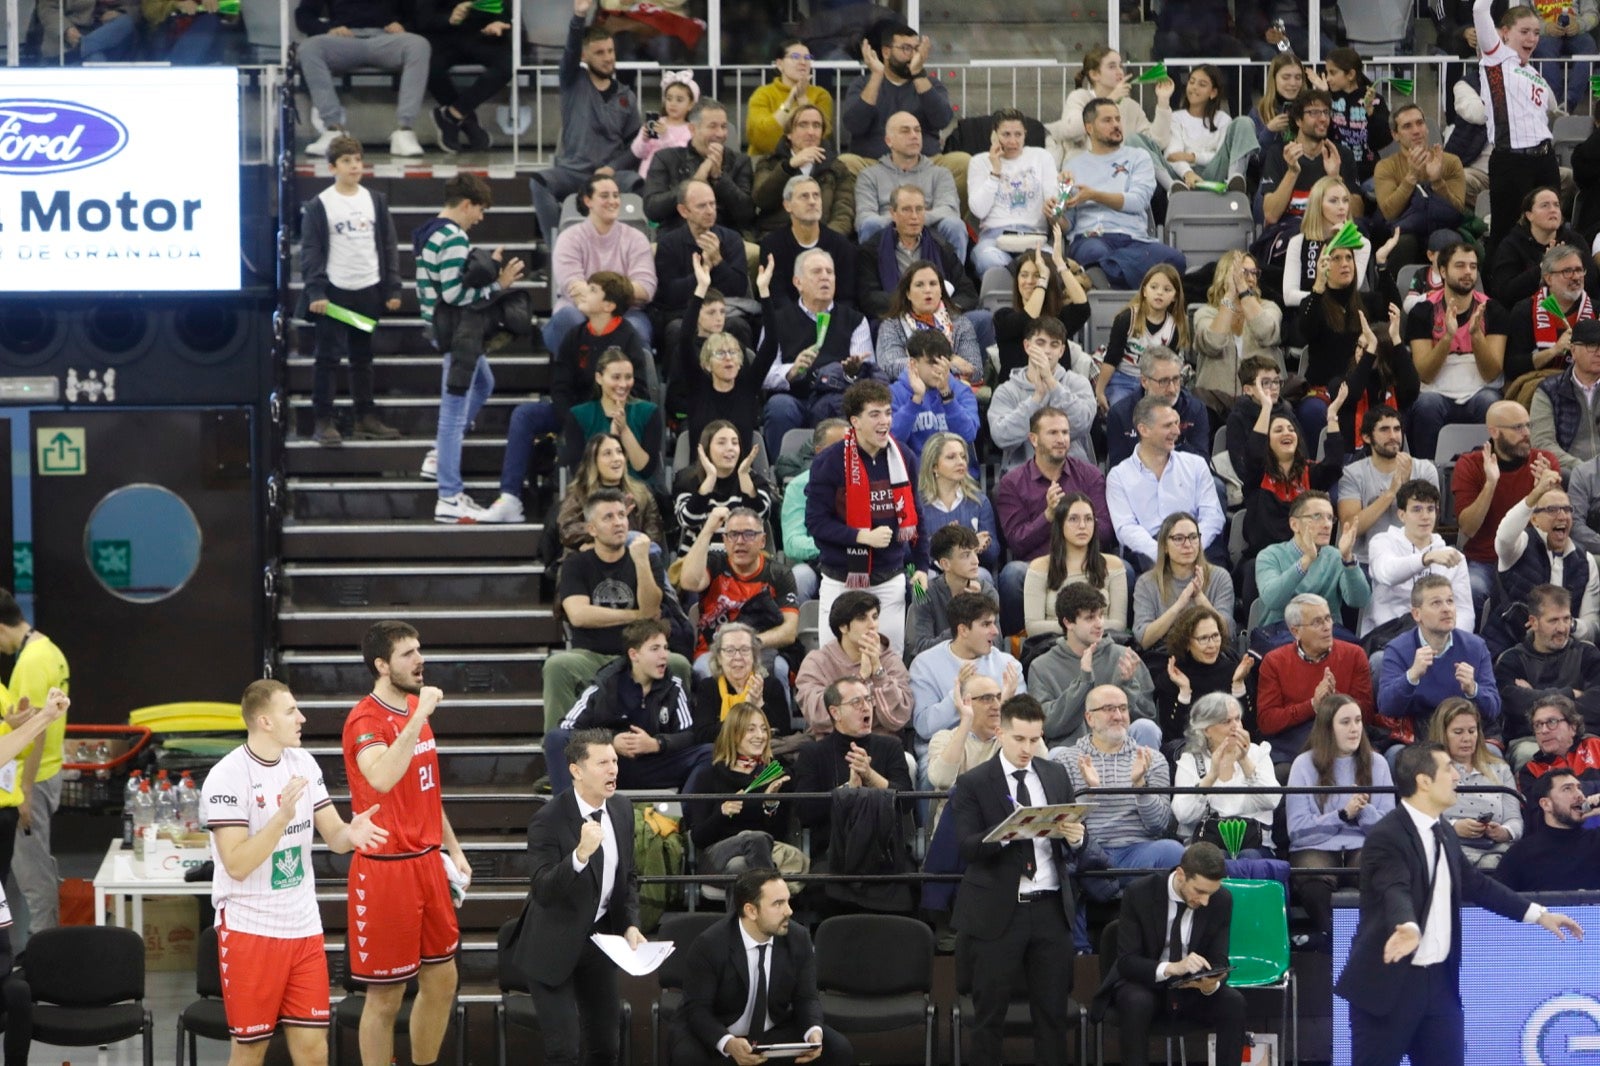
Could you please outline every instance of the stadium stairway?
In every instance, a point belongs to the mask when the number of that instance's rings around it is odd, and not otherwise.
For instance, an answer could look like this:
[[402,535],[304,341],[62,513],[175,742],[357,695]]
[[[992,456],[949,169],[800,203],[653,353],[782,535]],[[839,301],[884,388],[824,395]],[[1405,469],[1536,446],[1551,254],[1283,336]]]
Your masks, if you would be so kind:
[[[337,448],[312,442],[312,328],[297,320],[287,366],[287,430],[279,479],[281,550],[277,575],[275,675],[291,686],[307,719],[304,736],[342,813],[349,817],[349,790],[339,743],[344,717],[372,684],[356,648],[369,624],[388,617],[409,620],[422,634],[427,683],[443,688],[446,700],[433,717],[446,810],[473,864],[474,883],[460,914],[463,940],[462,991],[470,996],[495,991],[494,935],[502,922],[518,913],[527,888],[525,828],[536,807],[530,783],[543,774],[540,670],[550,648],[562,639],[536,556],[540,525],[442,525],[432,520],[436,484],[418,474],[436,430],[441,370],[418,314],[410,233],[440,210],[443,177],[368,177],[366,184],[387,194],[401,247],[402,309],[382,320],[374,336],[375,386],[381,417],[402,433],[397,441],[355,440],[347,379],[339,372],[337,416],[345,441]],[[462,462],[468,491],[485,505],[494,499],[510,413],[515,404],[538,397],[548,382],[548,355],[515,344],[492,357],[497,391],[467,435]],[[534,246],[535,221],[523,179],[490,179],[498,204],[472,233],[475,243],[518,253]],[[319,849],[315,862],[332,972],[342,973],[348,859]],[[549,310],[548,282],[539,277],[524,281],[541,316]],[[303,201],[327,186],[329,177],[301,175],[298,192]],[[528,515],[543,516],[551,498],[530,491]],[[289,303],[298,302],[302,286],[296,269]]]

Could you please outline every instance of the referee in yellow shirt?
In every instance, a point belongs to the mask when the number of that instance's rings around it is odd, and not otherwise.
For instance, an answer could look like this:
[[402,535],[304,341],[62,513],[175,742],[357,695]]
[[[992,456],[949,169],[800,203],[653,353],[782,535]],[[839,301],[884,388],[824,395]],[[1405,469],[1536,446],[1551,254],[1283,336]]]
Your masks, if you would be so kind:
[[[59,925],[59,874],[51,848],[51,820],[60,803],[63,749],[67,718],[64,714],[50,723],[41,738],[0,769],[0,882],[12,870],[27,904],[28,934]],[[25,699],[31,707],[44,708],[51,688],[70,695],[70,672],[65,656],[49,637],[30,626],[10,591],[0,589],[0,653],[15,656],[15,665],[5,689],[4,708],[8,715]],[[0,724],[0,733],[10,729]]]

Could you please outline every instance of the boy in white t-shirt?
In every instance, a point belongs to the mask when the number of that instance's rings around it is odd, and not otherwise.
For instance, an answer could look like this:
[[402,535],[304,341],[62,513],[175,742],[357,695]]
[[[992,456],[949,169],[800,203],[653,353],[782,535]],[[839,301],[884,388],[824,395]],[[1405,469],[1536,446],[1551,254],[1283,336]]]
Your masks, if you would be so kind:
[[[300,747],[304,719],[290,690],[279,681],[259,679],[244,691],[241,712],[247,727],[247,742],[224,757],[205,777],[201,804],[215,866],[212,889],[222,967],[223,998],[233,1044],[230,1064],[250,1066],[263,1062],[270,1039],[279,1024],[285,1026],[289,1051],[295,1063],[326,1062],[326,1031],[329,1020],[329,983],[322,928],[311,869],[313,828],[335,854],[381,846],[389,833],[372,822],[377,804],[344,823],[331,802],[315,759]],[[350,951],[360,951],[363,931],[352,928]]]
[[374,320],[401,307],[397,237],[384,194],[362,187],[363,161],[361,144],[352,137],[335,137],[327,152],[336,182],[304,204],[302,232],[302,271],[305,284],[301,316],[315,316],[315,346],[313,378],[314,440],[327,447],[343,443],[334,418],[335,375],[341,356],[348,356],[350,388],[355,410],[353,433],[359,439],[393,440],[401,434],[383,422],[375,411],[371,334],[328,315],[329,303]]

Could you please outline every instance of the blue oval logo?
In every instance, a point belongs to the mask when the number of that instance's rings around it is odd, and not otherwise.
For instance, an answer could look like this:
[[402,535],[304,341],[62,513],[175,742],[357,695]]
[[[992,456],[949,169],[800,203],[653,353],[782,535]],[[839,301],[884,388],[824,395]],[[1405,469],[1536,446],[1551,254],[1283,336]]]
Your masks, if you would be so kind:
[[85,168],[107,160],[121,151],[128,142],[128,129],[114,116],[94,108],[74,103],[44,100],[0,100],[0,174],[48,174]]

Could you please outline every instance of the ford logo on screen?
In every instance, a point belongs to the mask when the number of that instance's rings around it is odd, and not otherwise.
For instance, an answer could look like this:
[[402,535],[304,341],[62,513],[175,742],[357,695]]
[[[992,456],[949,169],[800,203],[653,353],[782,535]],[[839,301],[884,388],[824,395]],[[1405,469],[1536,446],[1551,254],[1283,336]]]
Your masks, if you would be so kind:
[[57,173],[89,167],[113,157],[127,145],[128,131],[121,121],[106,112],[80,104],[57,101],[18,100],[0,100],[0,174],[38,174]]

